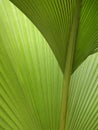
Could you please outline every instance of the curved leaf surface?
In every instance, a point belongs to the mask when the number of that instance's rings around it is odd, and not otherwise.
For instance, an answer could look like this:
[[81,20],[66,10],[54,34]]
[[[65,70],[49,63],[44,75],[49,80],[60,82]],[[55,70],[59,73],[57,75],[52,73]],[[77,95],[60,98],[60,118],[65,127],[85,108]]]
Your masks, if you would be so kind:
[[97,130],[98,128],[98,53],[97,53],[88,57],[81,65],[73,74],[71,78],[71,80],[69,90],[68,106],[67,108],[66,125],[66,130]]
[[[77,37],[75,37],[76,45],[75,49],[74,50],[75,56],[74,54],[73,68],[72,72],[73,71],[83,62],[88,55],[95,52],[96,48],[98,48],[98,4],[97,0],[28,0],[30,1],[26,0],[22,1],[23,0],[9,0],[12,2],[21,10],[26,14],[28,18],[32,21],[41,32],[48,42],[54,53],[60,65],[63,72],[64,72],[66,61],[66,57],[67,49],[69,42],[69,37],[70,37],[73,24],[73,21],[74,17],[77,17],[73,14],[75,13],[75,9],[78,8],[80,8],[77,12],[80,10],[81,10],[79,14],[80,19],[78,27]],[[77,2],[80,3],[78,5]],[[81,6],[79,7],[79,5],[80,4]],[[76,24],[78,24],[77,21]],[[73,34],[75,33],[74,31]]]
[[61,98],[61,88],[63,76],[60,68],[50,48],[45,40],[38,30],[34,26],[27,17],[16,8],[9,1],[3,0],[0,3],[0,129],[9,130],[43,130],[58,129],[59,125],[60,106]]

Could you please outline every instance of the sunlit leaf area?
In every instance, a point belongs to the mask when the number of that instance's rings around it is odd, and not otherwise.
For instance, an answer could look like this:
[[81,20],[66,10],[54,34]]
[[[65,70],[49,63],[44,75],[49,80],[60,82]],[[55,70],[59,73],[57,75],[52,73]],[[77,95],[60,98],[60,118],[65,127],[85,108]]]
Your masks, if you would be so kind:
[[0,0],[0,130],[98,130],[98,51],[98,0]]

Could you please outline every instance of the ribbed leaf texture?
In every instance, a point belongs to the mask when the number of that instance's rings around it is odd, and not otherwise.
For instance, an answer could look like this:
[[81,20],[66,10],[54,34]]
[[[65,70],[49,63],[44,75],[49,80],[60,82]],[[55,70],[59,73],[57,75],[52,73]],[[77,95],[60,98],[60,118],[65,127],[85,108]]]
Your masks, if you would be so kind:
[[6,0],[2,0],[0,3],[0,130],[41,130],[58,129],[59,125],[60,106],[61,96],[61,90],[62,80],[63,76],[60,68],[52,52],[47,43],[40,33],[26,17],[17,9],[10,3]]
[[98,130],[98,52],[97,54],[93,54],[93,55],[87,58],[87,61],[86,59],[73,74],[71,78],[70,86],[69,89],[69,93],[67,113],[66,130]]
[[[54,53],[60,65],[63,72],[64,72],[64,70],[66,62],[66,57],[67,49],[69,42],[69,38],[71,34],[72,28],[72,27],[76,25],[73,25],[73,21],[74,17],[79,17],[78,22],[79,20],[79,24],[77,27],[77,35],[75,38],[76,46],[74,50],[75,50],[75,53],[73,67],[73,71],[81,64],[83,60],[87,58],[88,55],[95,52],[98,47],[98,1],[96,0],[28,0],[9,0],[12,2],[21,10],[26,14],[28,18],[32,21],[41,32],[48,42]],[[78,16],[75,15],[75,10],[77,9]],[[74,32],[73,30],[73,34],[74,36]],[[77,25],[77,20],[76,23]]]
[[[0,0],[0,130],[60,130],[60,122],[62,95],[62,91],[64,87],[65,87],[64,95],[66,98],[66,106],[64,102],[64,107],[66,107],[66,111],[64,121],[66,120],[65,124],[66,130],[98,130],[98,53],[91,56],[88,55],[95,53],[98,47],[98,4],[97,0],[9,0]],[[66,86],[61,86],[65,79]],[[11,1],[18,7],[16,7],[9,1]],[[71,77],[71,70],[74,72]],[[64,69],[66,70],[63,76]],[[20,11],[21,9],[24,13],[24,14]],[[72,81],[70,83],[70,76]]]

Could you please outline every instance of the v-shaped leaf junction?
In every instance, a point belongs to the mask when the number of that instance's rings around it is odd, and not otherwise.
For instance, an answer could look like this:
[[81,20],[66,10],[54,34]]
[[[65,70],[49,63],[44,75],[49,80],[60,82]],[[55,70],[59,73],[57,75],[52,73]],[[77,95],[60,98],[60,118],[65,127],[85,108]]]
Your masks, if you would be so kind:
[[[34,130],[46,130],[47,128],[55,130],[59,129],[60,130],[70,129],[70,126],[68,129],[68,123],[66,123],[67,108],[69,92],[69,86],[71,75],[84,60],[88,56],[96,51],[98,47],[98,2],[95,0],[29,0],[10,0],[11,2],[7,0],[2,0],[0,4],[0,19],[1,17],[0,24],[0,80],[0,128],[3,129],[26,129],[26,130],[34,128]],[[96,84],[95,75],[91,84]],[[17,9],[12,3],[14,3],[22,12]],[[93,74],[96,69],[95,67],[93,72],[92,70],[92,76]],[[43,36],[39,33],[38,28],[43,35]],[[96,110],[96,106],[91,110]],[[63,85],[61,85],[63,79]],[[30,20],[25,17],[27,16]],[[31,20],[33,24],[29,21]],[[37,29],[33,26],[35,25]],[[57,60],[59,64],[58,67]],[[53,54],[51,51],[52,48]],[[6,36],[5,38],[4,33]],[[48,47],[47,42],[49,45]],[[93,88],[96,89],[96,87]]]

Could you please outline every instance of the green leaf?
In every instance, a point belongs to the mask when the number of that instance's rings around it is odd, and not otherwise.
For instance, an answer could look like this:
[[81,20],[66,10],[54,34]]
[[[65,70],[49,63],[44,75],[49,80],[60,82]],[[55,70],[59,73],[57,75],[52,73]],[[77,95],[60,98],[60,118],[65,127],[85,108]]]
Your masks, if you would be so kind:
[[61,88],[63,76],[60,68],[50,48],[45,40],[38,30],[34,26],[27,18],[27,17],[8,1],[6,0],[2,0],[0,3],[0,130],[4,129],[7,130],[43,130],[58,129],[59,125],[60,108],[61,98]]
[[79,10],[81,10],[81,12],[79,14],[80,19],[79,23],[77,36],[75,40],[76,42],[76,46],[74,50],[75,54],[73,63],[73,67],[72,71],[74,71],[90,54],[95,52],[95,50],[98,46],[98,4],[97,0],[46,0],[23,0],[25,1],[19,0],[9,0],[12,2],[21,10],[26,14],[28,18],[32,21],[41,32],[48,42],[54,53],[60,65],[63,72],[64,72],[65,69],[66,59],[67,48],[69,43],[70,32],[73,25],[74,13],[76,8],[79,8],[79,6],[77,3],[77,2],[81,5]]
[[94,54],[88,57],[87,60],[86,59],[73,74],[71,78],[70,86],[69,89],[68,106],[67,110],[66,125],[66,130],[97,130],[98,128],[98,53],[96,54]]
[[[23,0],[25,1],[17,0],[13,0],[13,3],[25,13],[33,23],[30,22],[25,15],[15,7],[12,3],[7,0],[1,0],[0,3],[0,129],[4,129],[8,130],[12,129],[17,130],[17,129],[26,130],[32,129],[37,130],[64,130],[64,126],[67,129],[81,129],[81,130],[89,128],[90,129],[96,128],[97,123],[91,126],[96,119],[91,118],[88,120],[90,116],[84,118],[80,113],[80,119],[74,127],[75,121],[78,117],[78,110],[75,117],[73,117],[72,121],[73,122],[69,123],[73,115],[68,115],[70,111],[69,105],[67,108],[67,103],[70,104],[70,98],[74,97],[70,90],[69,85],[72,72],[80,65],[89,54],[95,53],[98,48],[98,14],[97,16],[98,8],[98,4],[96,0],[67,0],[63,1],[55,0],[35,0]],[[93,84],[93,77],[96,71],[97,62],[93,69],[95,71],[92,71],[93,75],[92,78],[83,86],[88,86],[89,81]],[[93,109],[92,104],[89,107],[87,114],[91,107],[90,115],[94,109],[95,114],[96,112],[97,105]],[[38,30],[34,27],[33,22],[43,35],[40,34]],[[89,65],[95,63],[92,57],[92,61],[89,61]],[[86,109],[81,107],[81,113],[84,109],[85,114]],[[64,73],[64,77],[60,69],[61,68]],[[96,80],[93,87],[97,84],[97,80]],[[55,54],[51,52],[50,46]],[[86,127],[85,122],[89,124]],[[79,74],[83,73],[81,72],[80,68]],[[85,80],[85,72],[83,76]],[[77,73],[76,77],[80,77]],[[89,92],[90,98],[91,100],[92,94],[91,96]],[[73,105],[72,111],[74,111],[74,107]],[[88,66],[85,64],[84,68]],[[85,89],[83,93],[87,92]],[[95,90],[93,94],[96,95]],[[96,105],[97,104],[97,99],[96,97]],[[57,61],[56,61],[55,57],[56,55]],[[81,87],[80,83],[78,87]],[[72,96],[69,96],[71,92]],[[80,102],[79,109],[81,105],[82,106]],[[66,125],[64,124],[66,119]],[[89,71],[88,76],[90,76]],[[63,86],[61,86],[63,81]],[[49,42],[50,48],[48,45]],[[87,97],[85,102],[86,104]],[[69,102],[66,101],[69,99]],[[71,125],[69,128],[70,123]]]
[[62,91],[61,115],[60,124],[60,130],[64,130],[65,124],[65,120],[67,108],[68,91],[69,87],[70,78],[71,74],[90,54],[95,52],[95,50],[98,46],[98,2],[95,0],[44,0],[29,0],[31,1],[25,0],[24,1],[18,0],[9,0],[12,2],[21,10],[26,14],[29,19],[33,22],[43,35],[45,37],[54,53],[61,68],[64,74],[64,79]]
[[98,45],[98,2],[95,0],[45,0],[29,0],[31,1],[25,0],[24,1],[18,0],[9,0],[12,2],[21,10],[26,14],[29,19],[33,22],[43,35],[45,37],[54,53],[61,68],[64,74],[64,79],[62,91],[61,115],[60,124],[62,124],[60,130],[63,130],[65,126],[65,120],[67,108],[68,91],[69,87],[70,78],[71,74],[90,54],[94,53]]

